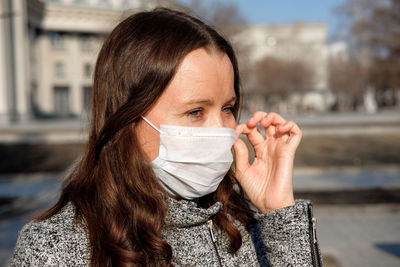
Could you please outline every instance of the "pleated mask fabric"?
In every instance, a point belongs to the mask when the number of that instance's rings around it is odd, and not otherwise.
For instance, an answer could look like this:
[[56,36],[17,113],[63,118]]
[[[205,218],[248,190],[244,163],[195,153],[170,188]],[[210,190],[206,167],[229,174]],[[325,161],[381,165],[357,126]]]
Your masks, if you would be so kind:
[[160,130],[144,117],[142,117],[148,124],[160,133],[160,145],[158,157],[151,162],[151,165],[162,186],[170,195],[188,200],[195,199],[214,192],[232,165],[233,159],[231,149],[238,135],[234,129],[228,128],[206,127],[193,127],[166,125],[160,125]]

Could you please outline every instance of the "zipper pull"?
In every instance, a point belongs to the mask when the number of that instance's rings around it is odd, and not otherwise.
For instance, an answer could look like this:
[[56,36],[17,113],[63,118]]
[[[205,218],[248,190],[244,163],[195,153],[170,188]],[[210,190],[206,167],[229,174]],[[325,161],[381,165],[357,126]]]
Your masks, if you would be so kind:
[[213,229],[213,224],[212,220],[208,220],[209,229],[213,243],[214,242],[215,244],[216,240],[214,236],[213,231],[212,227]]
[[317,243],[316,234],[316,228],[317,220],[314,216],[312,219],[312,223],[313,237],[313,241],[315,245]]

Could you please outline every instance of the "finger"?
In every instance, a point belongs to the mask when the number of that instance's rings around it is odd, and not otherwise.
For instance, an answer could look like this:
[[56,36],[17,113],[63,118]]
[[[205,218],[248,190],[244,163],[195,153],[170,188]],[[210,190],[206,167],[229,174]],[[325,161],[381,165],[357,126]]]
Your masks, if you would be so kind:
[[235,129],[238,134],[241,135],[239,134],[244,134],[245,129],[247,128],[246,124],[238,124]]
[[248,160],[248,155],[249,153],[246,144],[239,138],[238,137],[233,147],[235,152],[236,173],[236,177],[240,183],[242,176],[241,174],[245,172],[250,166]]
[[271,112],[267,114],[265,118],[264,118],[260,121],[260,125],[265,128],[270,127],[268,126],[272,125],[276,126],[282,124],[286,122],[286,120],[284,119],[278,114],[274,112]]
[[254,113],[247,123],[247,126],[250,128],[254,128],[262,119],[266,117],[267,113],[259,111],[258,111]]
[[255,147],[265,141],[264,137],[257,128],[248,128],[247,125],[243,124],[239,125],[238,125],[236,129],[239,134],[246,134],[249,141],[253,147]]
[[277,113],[271,112],[260,122],[260,125],[265,128],[266,136],[269,137],[275,136],[277,131],[276,126],[278,126],[286,122],[286,120],[285,120],[279,115]]
[[299,145],[301,141],[302,137],[302,132],[298,125],[294,123],[292,124],[294,124],[292,128],[290,130],[290,136],[288,140],[287,139],[287,143],[289,143],[293,145],[297,148]]
[[[289,140],[292,133],[291,134],[291,129],[294,127],[295,123],[291,121],[288,121],[284,123],[279,125],[280,126],[276,126],[276,131],[274,137],[276,138],[280,138],[286,142],[287,144]],[[270,126],[269,128],[273,127],[274,126]]]
[[268,138],[274,136],[275,136],[276,132],[276,126],[272,125],[270,125],[265,128],[266,137]]
[[287,143],[294,141],[293,145],[298,145],[302,137],[302,132],[296,123],[292,122],[293,121],[289,121],[283,124],[278,127],[278,133],[279,135],[283,135],[288,134],[289,138],[287,139]]
[[277,131],[277,133],[281,134],[285,134],[289,133],[290,134],[292,129],[296,124],[292,121],[288,121],[276,127]]

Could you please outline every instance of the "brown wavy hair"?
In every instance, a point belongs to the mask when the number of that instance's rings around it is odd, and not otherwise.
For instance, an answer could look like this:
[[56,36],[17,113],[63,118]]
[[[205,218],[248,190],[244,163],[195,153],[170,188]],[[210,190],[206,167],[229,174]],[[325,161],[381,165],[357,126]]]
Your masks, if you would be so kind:
[[[66,204],[71,203],[75,208],[77,222],[83,222],[88,231],[91,253],[91,266],[170,266],[172,261],[172,247],[162,239],[161,232],[167,210],[166,193],[160,186],[141,148],[136,135],[136,127],[141,115],[145,114],[157,100],[173,77],[179,64],[188,53],[198,48],[220,51],[230,58],[234,71],[234,89],[238,100],[234,108],[235,118],[238,114],[240,94],[238,64],[231,45],[212,28],[201,21],[184,13],[167,9],[156,9],[152,11],[137,13],[123,20],[110,34],[105,41],[98,56],[94,76],[91,123],[88,142],[83,157],[65,181],[60,199],[52,208],[36,219],[44,220],[59,212]],[[219,186],[216,192],[200,199],[200,207],[208,207],[217,201],[223,202],[224,209],[213,218],[214,223],[223,230],[230,240],[230,252],[235,253],[242,244],[241,234],[231,221],[235,219],[247,225],[251,218],[251,214],[243,205],[244,199],[242,189],[234,190],[237,181],[230,170]]]

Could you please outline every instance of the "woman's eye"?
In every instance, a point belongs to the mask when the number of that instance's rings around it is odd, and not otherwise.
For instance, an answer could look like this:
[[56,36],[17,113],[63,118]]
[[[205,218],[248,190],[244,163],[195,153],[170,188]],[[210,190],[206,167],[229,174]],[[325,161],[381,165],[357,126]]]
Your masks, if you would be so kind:
[[233,107],[226,107],[222,109],[223,112],[228,113],[233,113],[234,109]]
[[201,115],[201,111],[203,110],[198,109],[197,110],[193,110],[189,112],[188,113],[189,116],[195,117],[199,117]]

